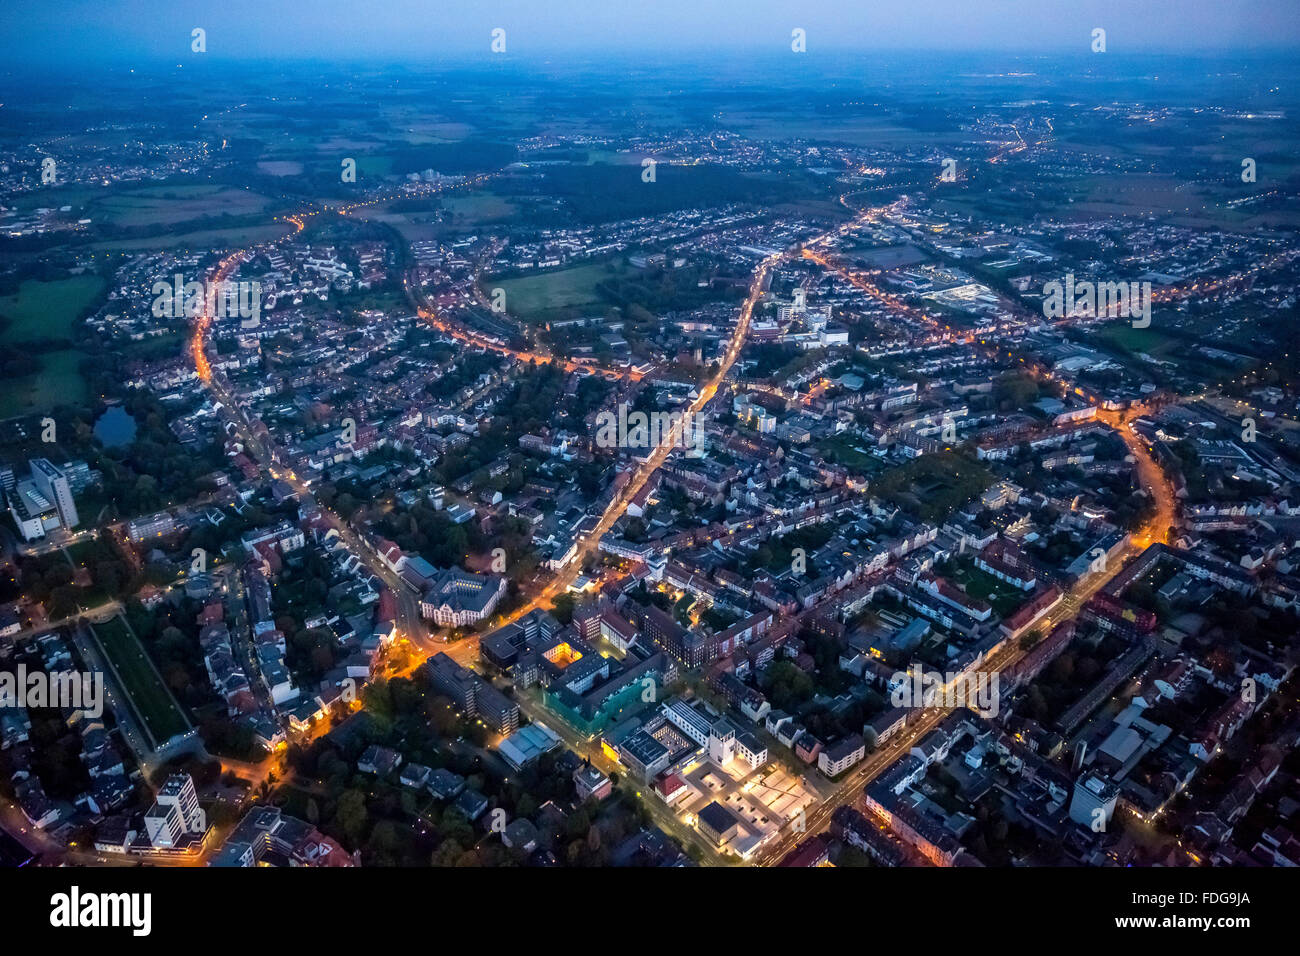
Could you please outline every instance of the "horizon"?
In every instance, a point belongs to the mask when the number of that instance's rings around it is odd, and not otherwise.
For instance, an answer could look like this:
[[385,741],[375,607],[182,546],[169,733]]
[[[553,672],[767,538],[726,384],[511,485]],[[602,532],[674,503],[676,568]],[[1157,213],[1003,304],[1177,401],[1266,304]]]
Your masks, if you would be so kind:
[[772,0],[756,0],[739,19],[721,5],[671,0],[643,9],[594,10],[563,0],[541,9],[515,2],[496,3],[489,9],[434,8],[408,0],[361,7],[349,0],[329,0],[301,9],[289,4],[236,1],[216,11],[191,0],[175,4],[132,0],[107,8],[80,0],[51,5],[19,0],[0,11],[0,34],[6,38],[11,63],[32,66],[65,62],[146,65],[190,58],[190,31],[197,26],[207,32],[207,58],[239,62],[341,60],[350,63],[397,63],[488,55],[492,30],[505,29],[509,59],[585,54],[595,60],[632,53],[675,56],[788,53],[793,28],[804,29],[809,54],[948,52],[1055,55],[1087,52],[1092,29],[1106,29],[1109,52],[1115,55],[1276,54],[1300,48],[1300,9],[1286,0],[1271,0],[1243,9],[1204,0],[1156,0],[1139,8],[1116,0],[1090,0],[1061,11],[1032,0],[993,0],[977,9],[959,0],[935,0],[919,18],[908,9],[883,10],[839,3],[828,9],[791,9]]

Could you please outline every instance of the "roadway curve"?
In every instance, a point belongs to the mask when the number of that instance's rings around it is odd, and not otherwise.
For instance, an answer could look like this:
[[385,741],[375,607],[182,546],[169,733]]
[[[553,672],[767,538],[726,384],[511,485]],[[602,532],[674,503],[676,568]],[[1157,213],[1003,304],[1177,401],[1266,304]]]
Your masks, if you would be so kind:
[[[1043,618],[1042,626],[1051,628],[1075,617],[1084,603],[1122,570],[1127,561],[1152,541],[1164,541],[1177,519],[1171,485],[1143,441],[1129,428],[1134,414],[1098,416],[1117,430],[1136,459],[1140,481],[1157,503],[1154,516],[1132,535],[1121,560],[1075,584],[1053,612]],[[698,415],[710,402],[735,363],[747,337],[753,313],[776,266],[799,255],[838,272],[865,291],[884,300],[888,294],[835,263],[823,249],[833,240],[880,216],[887,207],[860,210],[853,219],[804,244],[767,257],[757,266],[722,362],[688,408],[690,416]],[[950,711],[931,707],[881,751],[873,754],[839,783],[832,797],[808,814],[799,833],[791,832],[761,853],[757,865],[772,865],[804,835],[820,832],[837,806],[854,802],[862,789],[911,745],[937,726]],[[500,622],[512,621],[536,608],[549,608],[577,577],[585,560],[658,468],[662,466],[679,441],[683,418],[634,472],[603,513],[595,529],[580,540],[574,557],[530,600]],[[561,361],[568,372],[588,367],[543,352],[512,349],[441,317],[424,305],[407,277],[407,290],[423,319],[458,340],[534,363]],[[237,410],[222,385],[214,380],[204,351],[212,317],[204,313],[196,322],[191,349],[200,378],[228,408]],[[988,660],[986,669],[996,671],[1011,665],[1023,655],[1015,641]],[[223,259],[213,276],[214,282],[229,277],[245,254],[242,250]],[[265,454],[238,411],[236,423],[249,448],[259,453],[259,462]],[[386,582],[390,576],[367,546],[356,549]],[[332,513],[328,518],[346,542],[361,543],[358,537]],[[904,313],[941,332],[938,321],[898,302]],[[463,659],[478,646],[476,636],[459,642],[457,657]],[[291,471],[281,475],[301,492],[308,489]],[[299,232],[303,229],[302,217],[288,217]],[[414,638],[424,630],[418,625],[407,632]],[[960,339],[944,326],[941,333]],[[406,593],[399,582],[395,589],[400,596]],[[429,646],[426,639],[416,638],[420,646]]]

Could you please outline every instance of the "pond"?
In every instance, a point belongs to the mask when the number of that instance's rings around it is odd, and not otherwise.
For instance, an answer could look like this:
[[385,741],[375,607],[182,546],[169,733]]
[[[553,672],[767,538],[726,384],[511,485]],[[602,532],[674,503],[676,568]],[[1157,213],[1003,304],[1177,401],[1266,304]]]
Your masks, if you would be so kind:
[[120,405],[112,405],[94,422],[93,433],[105,447],[119,447],[133,442],[137,431],[137,425],[132,416]]

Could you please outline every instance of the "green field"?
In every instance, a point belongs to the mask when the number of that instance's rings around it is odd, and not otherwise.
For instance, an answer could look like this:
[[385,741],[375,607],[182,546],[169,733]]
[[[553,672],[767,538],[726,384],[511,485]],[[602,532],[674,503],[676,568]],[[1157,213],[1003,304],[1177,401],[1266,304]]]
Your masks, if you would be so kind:
[[444,200],[443,204],[451,215],[452,222],[457,225],[469,225],[502,220],[510,217],[518,210],[515,205],[495,194],[485,193],[476,195],[450,196]]
[[123,227],[162,225],[173,225],[200,218],[227,214],[237,216],[259,213],[269,205],[270,200],[250,190],[203,184],[152,187],[116,193],[95,199],[88,207],[88,216],[97,221],[104,220]]
[[67,338],[73,336],[73,325],[84,309],[94,303],[105,287],[105,281],[96,275],[78,275],[46,282],[29,279],[21,283],[16,294],[0,297],[0,314],[11,322],[0,334],[0,341],[12,343],[33,341],[51,338]]
[[384,155],[362,155],[356,157],[358,173],[365,176],[381,177],[389,175],[392,169],[392,157]]
[[271,224],[242,227],[221,228],[146,238],[113,240],[94,243],[87,248],[98,251],[123,251],[145,249],[174,249],[178,247],[183,251],[205,251],[231,249],[282,238],[291,232],[293,227],[287,223],[276,222]]
[[505,290],[507,312],[522,318],[551,309],[592,305],[601,301],[596,286],[614,276],[603,263],[559,269],[516,279],[485,281],[484,286],[492,288],[499,287]]
[[1170,351],[1179,344],[1176,340],[1150,328],[1142,329],[1133,328],[1129,321],[1108,323],[1093,334],[1095,338],[1107,344],[1118,346],[1133,353],[1143,352],[1156,357],[1163,357],[1163,353]]
[[[21,283],[16,294],[0,297],[0,315],[7,320],[0,334],[0,344],[11,346],[51,339],[77,340],[75,325],[82,313],[97,301],[105,286],[104,280],[95,275],[79,275],[51,281],[28,280]],[[8,379],[0,391],[0,419],[48,411],[61,404],[80,404],[89,396],[79,368],[86,354],[76,348],[32,353],[31,373]]]
[[837,435],[822,440],[816,444],[816,449],[829,460],[859,472],[876,473],[884,467],[882,460],[860,448],[864,443],[847,436]]
[[872,489],[874,494],[916,514],[926,521],[940,521],[989,487],[995,480],[994,474],[981,464],[958,453],[945,451],[921,456],[891,469],[878,478]]
[[0,390],[0,419],[35,414],[51,410],[58,405],[67,404],[72,405],[84,403],[88,397],[88,389],[78,369],[86,354],[73,350],[63,350],[39,354],[37,358],[42,366],[39,373],[8,379]]
[[114,671],[118,681],[148,734],[152,737],[155,745],[160,745],[174,735],[188,732],[190,726],[138,639],[132,634],[121,617],[115,617],[105,624],[96,624],[92,628],[99,645]]

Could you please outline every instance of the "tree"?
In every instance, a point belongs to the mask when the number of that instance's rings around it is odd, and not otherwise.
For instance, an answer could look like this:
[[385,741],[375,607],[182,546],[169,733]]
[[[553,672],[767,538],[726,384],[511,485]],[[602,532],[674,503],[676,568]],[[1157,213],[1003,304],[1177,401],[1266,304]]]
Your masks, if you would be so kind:
[[335,820],[350,843],[354,847],[358,845],[368,820],[368,812],[366,808],[366,794],[359,790],[348,790],[339,798]]
[[1019,641],[1019,646],[1021,650],[1027,651],[1031,649],[1041,641],[1043,636],[1040,630],[1035,629],[1022,636]]

